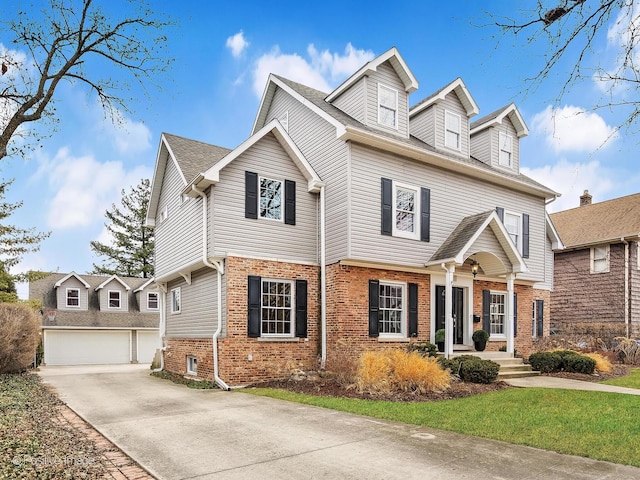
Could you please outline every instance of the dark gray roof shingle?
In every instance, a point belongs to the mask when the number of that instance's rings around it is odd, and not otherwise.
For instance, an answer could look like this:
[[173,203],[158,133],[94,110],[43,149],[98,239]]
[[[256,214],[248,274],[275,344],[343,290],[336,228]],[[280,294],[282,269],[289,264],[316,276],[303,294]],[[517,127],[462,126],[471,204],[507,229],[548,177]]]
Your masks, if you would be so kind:
[[233,150],[166,133],[163,133],[187,182],[193,180],[199,173],[203,173]]

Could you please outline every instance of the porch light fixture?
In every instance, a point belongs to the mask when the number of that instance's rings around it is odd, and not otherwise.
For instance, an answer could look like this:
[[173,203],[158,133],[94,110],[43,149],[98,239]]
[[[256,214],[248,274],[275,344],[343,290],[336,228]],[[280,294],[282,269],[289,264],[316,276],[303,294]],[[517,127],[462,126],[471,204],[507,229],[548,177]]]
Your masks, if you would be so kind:
[[471,271],[473,275],[474,279],[478,273],[479,265],[479,264],[474,258],[471,263]]

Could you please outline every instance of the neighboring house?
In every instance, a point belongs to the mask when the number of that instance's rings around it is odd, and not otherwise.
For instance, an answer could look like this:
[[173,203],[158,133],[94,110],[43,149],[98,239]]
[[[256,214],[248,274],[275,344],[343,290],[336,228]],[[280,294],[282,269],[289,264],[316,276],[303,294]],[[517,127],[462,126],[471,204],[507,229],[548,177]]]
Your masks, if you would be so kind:
[[640,336],[640,257],[639,253],[640,219],[640,193],[597,203],[591,203],[592,198],[587,191],[580,197],[580,207],[552,214],[551,218],[566,248],[555,253],[555,287],[552,297],[552,310],[553,326],[563,333],[593,334],[609,338],[616,336]]
[[161,333],[165,344],[164,369],[216,380],[222,387],[276,378],[295,368],[338,368],[368,349],[402,346],[415,341],[433,341],[436,329],[447,327],[446,355],[471,347],[473,330],[485,327],[491,334],[488,349],[527,353],[535,337],[548,334],[548,307],[553,278],[553,246],[559,242],[544,206],[558,194],[520,173],[520,140],[529,131],[513,103],[471,124],[478,107],[460,78],[409,108],[409,96],[419,85],[395,47],[363,66],[333,92],[325,93],[275,75],[269,77],[250,137],[233,151],[165,133],[161,136],[146,223],[156,226],[156,279],[161,289]]
[[81,275],[72,272],[68,274],[55,273],[29,284],[29,299],[42,302],[42,330],[44,350],[44,364],[50,365],[112,364],[131,363],[151,363],[160,344],[158,332],[160,293],[153,279],[111,276]]

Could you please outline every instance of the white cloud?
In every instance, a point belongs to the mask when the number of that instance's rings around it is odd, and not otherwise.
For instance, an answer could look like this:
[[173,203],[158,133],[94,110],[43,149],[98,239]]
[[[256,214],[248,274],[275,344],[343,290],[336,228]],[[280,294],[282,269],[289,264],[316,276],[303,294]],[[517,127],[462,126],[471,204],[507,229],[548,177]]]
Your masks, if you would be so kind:
[[569,151],[588,152],[610,145],[618,136],[617,130],[606,123],[602,117],[595,113],[586,111],[579,107],[568,105],[554,110],[550,105],[534,116],[532,120],[532,128],[536,133],[544,136],[547,144],[557,152]]
[[253,72],[253,87],[257,96],[261,96],[270,73],[278,74],[292,80],[325,92],[331,91],[336,84],[368,61],[374,58],[373,52],[355,49],[349,42],[345,49],[344,54],[331,53],[327,49],[319,53],[312,44],[307,47],[308,60],[295,53],[291,54],[282,53],[277,45],[268,53],[259,58]]
[[150,149],[152,135],[150,130],[144,123],[135,121],[128,117],[120,110],[114,109],[111,117],[105,114],[100,103],[96,101],[93,114],[96,119],[96,128],[105,135],[115,147],[118,152],[124,155],[137,155]]
[[53,159],[42,163],[36,176],[47,175],[50,187],[56,191],[48,205],[47,221],[49,228],[58,229],[86,226],[104,221],[104,212],[120,199],[122,190],[138,184],[142,178],[151,178],[152,170],[145,166],[139,166],[127,171],[121,161],[98,162],[93,156],[73,157],[67,147],[59,150]]
[[594,202],[609,198],[610,194],[618,183],[613,177],[612,173],[602,167],[599,161],[595,160],[585,163],[572,163],[562,158],[556,165],[548,165],[534,169],[522,167],[521,172],[557,192],[563,195],[548,206],[550,212],[565,210],[579,206],[579,198],[586,189],[594,198]]
[[226,45],[231,51],[233,57],[238,58],[243,52],[250,44],[244,37],[243,31],[241,31],[226,39]]

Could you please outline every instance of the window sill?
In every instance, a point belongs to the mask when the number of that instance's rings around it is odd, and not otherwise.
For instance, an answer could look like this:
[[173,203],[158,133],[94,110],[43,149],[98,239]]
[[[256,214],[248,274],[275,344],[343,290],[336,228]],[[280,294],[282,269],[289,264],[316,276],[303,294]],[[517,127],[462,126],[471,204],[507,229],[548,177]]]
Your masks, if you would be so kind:
[[507,339],[506,335],[491,335],[489,339],[490,343],[491,341],[502,342],[507,341]]
[[258,337],[258,342],[276,342],[293,343],[297,343],[301,341],[301,338],[297,337]]
[[378,338],[378,342],[381,343],[409,343],[410,341],[411,340],[407,337],[385,337],[379,336]]

